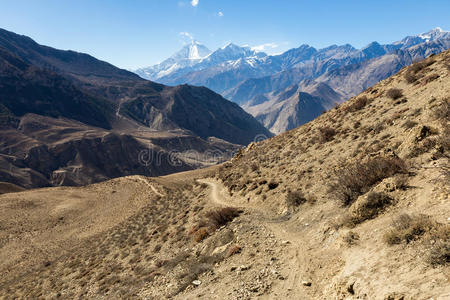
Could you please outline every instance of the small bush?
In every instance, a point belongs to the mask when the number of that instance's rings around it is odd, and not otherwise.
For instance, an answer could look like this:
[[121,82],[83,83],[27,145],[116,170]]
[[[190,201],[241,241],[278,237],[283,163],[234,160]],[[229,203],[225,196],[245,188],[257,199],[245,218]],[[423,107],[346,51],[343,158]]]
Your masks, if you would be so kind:
[[437,74],[433,74],[426,76],[421,82],[424,84],[428,84],[428,83],[433,81],[439,78],[440,76]]
[[430,264],[435,266],[449,264],[450,262],[450,225],[440,225],[435,232],[433,232],[431,239],[433,242],[429,254],[428,260]]
[[193,237],[196,242],[200,242],[206,238],[209,234],[209,231],[207,227],[201,227],[199,228],[193,232]]
[[349,105],[346,108],[346,110],[350,112],[354,112],[360,110],[366,106],[369,102],[368,98],[365,96],[361,96],[355,100]]
[[403,242],[408,243],[418,238],[431,229],[433,225],[429,217],[430,216],[422,215],[413,216],[406,214],[401,214],[392,221],[392,227],[384,236],[385,242],[391,245],[398,244]]
[[329,192],[335,196],[344,205],[350,205],[361,195],[369,191],[372,186],[385,178],[389,178],[398,173],[405,173],[407,169],[405,162],[401,159],[397,157],[388,158],[384,157],[375,157],[363,162],[358,162],[344,166],[342,169],[335,174],[335,182],[330,185]]
[[289,208],[293,207],[297,207],[302,204],[306,202],[307,202],[307,200],[304,195],[302,191],[289,191],[286,197],[286,203],[288,207]]
[[416,82],[418,78],[417,77],[415,73],[410,69],[408,69],[405,73],[404,77],[405,79],[408,83],[412,83]]
[[349,245],[355,245],[359,241],[360,237],[358,234],[352,231],[349,231],[343,238],[345,242]]
[[434,117],[439,120],[450,121],[450,97],[439,102],[440,103],[433,108]]
[[358,223],[371,219],[377,216],[381,212],[382,212],[384,208],[392,202],[392,200],[387,194],[378,192],[370,192],[367,196],[362,202],[358,208],[356,216],[358,220]]
[[243,248],[236,244],[228,248],[225,254],[225,258],[227,258],[233,255],[240,253],[242,249]]
[[268,187],[271,191],[272,190],[278,187],[279,184],[277,182],[271,181],[270,183],[269,181]]
[[319,128],[319,139],[321,143],[325,143],[326,142],[331,141],[336,134],[337,133],[335,129],[327,126]]
[[394,100],[395,100],[403,96],[403,91],[401,89],[395,88],[391,88],[386,92],[386,96]]
[[208,212],[206,213],[206,217],[211,225],[212,228],[220,228],[220,227],[225,225],[236,217],[239,216],[240,212],[235,208],[230,207],[226,207],[224,208],[216,209]]
[[410,129],[416,126],[418,123],[414,121],[408,120],[406,121],[402,124],[402,126],[403,128]]

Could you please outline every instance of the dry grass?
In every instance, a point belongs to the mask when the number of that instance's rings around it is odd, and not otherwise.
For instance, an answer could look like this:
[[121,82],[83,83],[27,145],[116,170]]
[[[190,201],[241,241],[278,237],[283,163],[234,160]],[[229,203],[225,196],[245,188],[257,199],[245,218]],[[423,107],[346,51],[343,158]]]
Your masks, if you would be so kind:
[[330,185],[329,192],[333,195],[344,205],[350,205],[361,195],[369,191],[372,186],[384,179],[392,176],[398,173],[405,173],[407,169],[406,164],[403,160],[397,157],[388,158],[386,157],[375,157],[362,162],[358,162],[344,166],[340,171],[335,174],[335,182]]
[[323,143],[331,141],[337,133],[337,131],[333,128],[328,126],[324,126],[324,127],[319,128],[319,139],[320,143]]
[[242,249],[242,247],[236,244],[228,248],[225,254],[226,259],[227,258],[236,254],[240,253]]
[[350,104],[345,107],[345,110],[349,112],[354,112],[358,111],[362,109],[370,102],[368,98],[365,96],[360,96]]
[[299,206],[302,204],[307,202],[307,199],[304,194],[301,190],[296,190],[298,191],[290,191],[287,193],[286,200],[286,204],[288,208],[294,208]]
[[403,243],[408,243],[416,239],[432,229],[433,224],[429,216],[423,215],[418,215],[414,216],[406,214],[401,214],[393,220],[391,228],[384,236],[384,240],[390,245],[398,244]]
[[240,212],[238,209],[230,207],[224,207],[226,208],[221,208],[213,210],[210,211],[206,213],[206,217],[208,220],[212,228],[219,228],[225,225],[236,217],[239,216]]
[[430,240],[432,244],[430,248],[428,260],[430,264],[435,266],[449,264],[450,262],[450,225],[444,225],[440,224],[436,230],[431,234]]
[[403,91],[401,89],[395,88],[391,88],[386,92],[386,96],[394,100],[395,100],[402,97],[403,95]]
[[350,231],[345,235],[344,235],[343,239],[346,244],[350,246],[357,244],[360,239],[360,236],[356,232]]

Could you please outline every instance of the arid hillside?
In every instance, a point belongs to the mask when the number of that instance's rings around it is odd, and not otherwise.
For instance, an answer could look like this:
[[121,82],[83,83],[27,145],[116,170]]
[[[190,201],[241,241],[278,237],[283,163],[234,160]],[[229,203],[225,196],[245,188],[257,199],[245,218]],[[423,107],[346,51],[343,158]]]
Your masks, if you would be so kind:
[[131,176],[78,188],[52,188],[13,192],[0,195],[0,298],[80,298],[109,299],[130,298],[153,299],[413,299],[450,299],[450,174],[449,159],[450,135],[450,50],[404,69],[309,123],[270,139],[248,146],[228,162],[212,168],[153,178]]

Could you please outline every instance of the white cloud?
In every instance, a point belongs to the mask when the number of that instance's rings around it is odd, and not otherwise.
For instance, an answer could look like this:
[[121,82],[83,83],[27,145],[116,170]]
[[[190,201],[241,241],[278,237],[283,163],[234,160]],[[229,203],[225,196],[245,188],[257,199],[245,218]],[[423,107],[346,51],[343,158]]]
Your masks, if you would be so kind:
[[179,34],[181,37],[181,42],[182,44],[186,44],[192,42],[194,39],[193,35],[191,33],[187,32],[180,32]]
[[264,52],[269,50],[272,49],[272,50],[278,48],[279,46],[278,44],[274,43],[265,43],[265,44],[254,46],[250,48],[255,51]]
[[220,17],[223,17],[224,16],[223,12],[220,11],[216,14]]
[[199,0],[191,0],[191,5],[194,7],[198,6],[199,2]]

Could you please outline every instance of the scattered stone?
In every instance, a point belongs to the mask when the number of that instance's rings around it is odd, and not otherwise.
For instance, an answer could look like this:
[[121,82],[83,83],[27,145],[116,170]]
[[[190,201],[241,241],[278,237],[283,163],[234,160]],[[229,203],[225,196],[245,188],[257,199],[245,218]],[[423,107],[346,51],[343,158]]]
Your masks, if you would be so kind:
[[192,284],[196,286],[198,286],[202,283],[201,282],[200,280],[195,280],[191,282],[193,283]]
[[244,271],[250,269],[251,266],[249,265],[242,265],[236,269],[238,270],[236,271]]
[[302,281],[302,285],[305,286],[310,286],[313,284],[309,281]]

